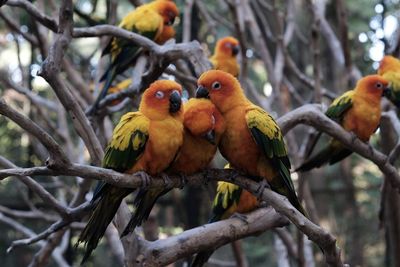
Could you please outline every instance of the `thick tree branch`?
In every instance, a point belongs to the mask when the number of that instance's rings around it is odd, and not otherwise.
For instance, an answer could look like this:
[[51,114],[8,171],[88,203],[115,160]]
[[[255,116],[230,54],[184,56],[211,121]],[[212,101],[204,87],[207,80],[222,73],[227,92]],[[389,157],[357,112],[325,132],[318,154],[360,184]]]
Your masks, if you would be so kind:
[[262,208],[246,215],[246,221],[233,217],[229,219],[191,229],[179,234],[166,239],[163,239],[148,243],[148,244],[138,256],[138,260],[139,266],[165,266],[177,260],[188,256],[201,250],[210,248],[210,244],[213,244],[213,248],[217,248],[232,241],[252,235],[256,235],[276,227],[281,227],[287,225],[287,220],[274,211],[272,208]]

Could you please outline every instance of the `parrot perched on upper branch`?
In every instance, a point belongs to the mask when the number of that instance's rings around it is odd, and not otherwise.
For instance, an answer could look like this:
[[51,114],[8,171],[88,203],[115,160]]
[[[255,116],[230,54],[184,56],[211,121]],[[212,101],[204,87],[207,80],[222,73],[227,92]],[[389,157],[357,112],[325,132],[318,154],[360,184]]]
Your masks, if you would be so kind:
[[[206,168],[213,158],[216,152],[218,143],[225,128],[224,120],[214,105],[209,100],[203,99],[190,99],[184,106],[184,132],[183,143],[176,159],[168,169],[167,173],[186,175],[192,174]],[[171,188],[166,189],[161,191],[156,188],[147,190],[142,189],[134,201],[136,207],[131,220],[121,236],[123,236],[131,232],[148,217],[155,203],[159,197],[167,193]]]
[[378,74],[385,78],[388,82],[389,80],[391,90],[388,93],[387,97],[396,107],[400,108],[400,60],[392,56],[384,56],[384,57],[380,63],[379,69],[378,70]]
[[[237,60],[237,56],[240,50],[240,46],[238,40],[232,37],[227,36],[218,40],[214,50],[214,54],[209,58],[213,66],[213,69],[217,69],[225,71],[237,77],[239,73],[240,68]],[[127,79],[108,89],[108,94],[116,93],[129,87],[132,81],[131,79]],[[169,26],[163,30],[163,35],[167,35],[166,40],[171,39],[169,31],[174,31],[173,27]],[[115,103],[120,103],[118,102],[112,102]]]
[[[379,126],[381,115],[381,97],[389,92],[387,88],[388,84],[387,80],[381,76],[377,75],[368,75],[358,81],[354,90],[347,91],[342,95],[334,100],[328,109],[325,114],[330,118],[336,121],[346,130],[355,134],[362,141],[367,142]],[[345,147],[342,143],[335,139],[331,139],[328,145],[315,155],[305,161],[296,171],[307,171],[323,165],[327,163],[331,165],[343,159],[353,152]]]
[[213,69],[220,70],[227,72],[231,74],[236,77],[239,75],[240,68],[237,60],[237,56],[240,50],[239,40],[229,36],[218,40],[214,50],[214,54],[209,58],[213,66]]
[[[103,167],[113,169],[117,171],[131,174],[139,171],[143,171],[151,175],[161,174],[172,162],[176,157],[183,141],[183,109],[181,105],[182,87],[174,81],[160,80],[151,84],[149,88],[144,92],[138,111],[125,114],[113,131],[112,139],[106,150],[103,162]],[[83,242],[86,249],[82,262],[88,258],[97,245],[117,211],[123,199],[132,192],[133,188],[121,188],[100,181],[95,190],[92,201],[96,206],[86,226],[79,236],[78,243]]]
[[[132,32],[140,34],[154,41],[159,44],[162,44],[169,39],[175,37],[175,31],[173,27],[175,19],[179,14],[179,11],[176,5],[173,1],[163,0],[156,0],[140,6],[126,15],[119,24],[119,27]],[[93,106],[97,108],[98,103],[107,95],[108,90],[116,76],[126,70],[138,56],[142,50],[141,47],[127,40],[115,37],[113,37],[103,51],[102,56],[109,54],[111,55],[111,61],[105,72],[99,81],[104,81],[103,87]]]
[[198,88],[196,92],[196,98],[209,98],[221,113],[226,123],[226,129],[221,138],[219,146],[220,152],[228,161],[233,168],[254,178],[257,177],[268,182],[272,190],[286,196],[292,205],[302,213],[306,214],[297,197],[290,175],[290,163],[281,131],[274,119],[265,111],[252,103],[246,98],[238,80],[230,74],[219,70],[211,70],[202,74],[198,81]]

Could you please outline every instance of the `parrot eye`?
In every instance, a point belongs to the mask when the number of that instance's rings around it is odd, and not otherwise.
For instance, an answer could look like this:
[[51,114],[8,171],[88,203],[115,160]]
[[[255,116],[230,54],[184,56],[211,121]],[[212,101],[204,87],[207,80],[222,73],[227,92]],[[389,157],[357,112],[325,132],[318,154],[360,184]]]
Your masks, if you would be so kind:
[[383,84],[379,82],[378,81],[375,85],[376,88],[381,89],[383,88]]
[[217,81],[212,84],[212,89],[217,90],[219,90],[221,88],[221,84]]
[[165,98],[164,97],[164,93],[162,91],[158,91],[155,93],[155,97],[159,99]]

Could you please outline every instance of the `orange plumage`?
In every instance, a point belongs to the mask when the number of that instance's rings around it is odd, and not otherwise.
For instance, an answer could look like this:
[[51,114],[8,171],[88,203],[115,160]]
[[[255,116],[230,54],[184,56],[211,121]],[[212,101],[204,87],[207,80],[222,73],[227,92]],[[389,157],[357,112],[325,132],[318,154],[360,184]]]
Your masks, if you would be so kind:
[[225,124],[221,115],[214,105],[208,99],[197,99],[191,98],[184,106],[184,125],[185,129],[184,134],[184,141],[177,159],[173,164],[171,168],[171,172],[189,175],[206,168],[213,158],[217,149],[221,136],[225,129]]
[[380,75],[388,81],[390,82],[390,86],[391,90],[385,95],[389,100],[399,108],[400,108],[400,60],[392,56],[384,56],[384,57],[380,63],[379,69],[378,70],[378,74]]
[[[114,130],[112,138],[107,148],[103,161],[103,167],[126,173],[134,173],[138,171],[144,171],[152,175],[157,175],[166,169],[175,158],[183,141],[183,110],[181,104],[182,87],[174,81],[161,80],[155,82],[143,93],[138,112],[130,112],[124,115]],[[134,189],[117,187],[100,181],[96,187],[92,201],[96,205],[86,226],[79,237],[78,243],[83,242],[86,248],[82,263],[88,258],[99,242],[118,209],[122,200]],[[142,198],[134,202],[147,204],[147,195],[156,194],[162,189],[141,189],[137,196]],[[146,214],[140,219],[146,219]]]
[[[381,115],[381,99],[388,85],[388,81],[381,76],[377,75],[370,75],[363,78],[358,81],[355,89],[346,92],[338,98],[336,98],[328,109],[326,115],[340,123],[343,128],[350,132],[352,132],[362,141],[367,142],[379,126]],[[313,168],[322,166],[326,163],[333,164],[350,155],[352,151],[348,149],[341,143],[335,139],[331,139],[328,145],[315,155],[305,161],[297,170],[302,171],[307,171]]]
[[237,56],[240,50],[239,41],[233,37],[228,36],[219,40],[216,45],[214,51],[214,55],[209,59],[213,65],[214,69],[224,71],[229,73],[236,77],[239,75],[240,68],[237,60]]
[[305,212],[298,200],[293,184],[290,177],[290,162],[288,158],[285,144],[279,127],[271,116],[265,111],[259,107],[253,104],[246,98],[238,80],[231,75],[225,72],[217,70],[211,70],[202,74],[198,81],[199,86],[196,92],[196,97],[209,97],[221,113],[226,123],[226,129],[221,138],[219,148],[222,154],[229,162],[232,167],[239,171],[255,177],[262,177],[267,180],[273,190],[288,197],[289,201],[301,212],[305,215]]

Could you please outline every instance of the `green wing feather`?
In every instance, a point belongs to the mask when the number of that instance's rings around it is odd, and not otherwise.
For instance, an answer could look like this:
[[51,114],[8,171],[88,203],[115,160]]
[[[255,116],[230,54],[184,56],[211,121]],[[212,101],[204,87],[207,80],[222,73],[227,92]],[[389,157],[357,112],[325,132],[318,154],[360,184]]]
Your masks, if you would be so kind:
[[[313,156],[307,159],[301,166],[296,169],[296,171],[308,171],[314,168],[318,168],[327,163],[333,164],[341,160],[351,154],[351,151],[347,149],[339,142],[335,140],[331,140],[328,145],[323,148],[323,149]],[[334,100],[327,110],[325,114],[330,118],[340,123],[343,118],[345,113],[352,107],[353,103],[353,97],[355,91],[351,90],[346,92],[342,95]]]
[[[146,117],[139,112],[131,112],[124,115],[119,123],[114,130],[112,139],[106,151],[103,161],[103,167],[113,169],[122,172],[126,171],[132,168],[142,155],[145,149],[149,134],[148,131],[150,122]],[[96,204],[87,224],[80,234],[77,244],[84,243],[85,251],[82,261],[82,263],[88,259],[92,251],[97,247],[98,243],[104,234],[108,226],[114,217],[123,199],[134,190],[130,188],[119,188],[103,182],[99,182],[94,192],[92,202]],[[96,202],[97,198],[100,201]]]
[[266,157],[271,160],[273,166],[280,174],[289,188],[291,188],[294,192],[294,187],[290,175],[290,171],[291,165],[288,157],[286,148],[280,128],[272,117],[265,111],[258,107],[254,107],[246,113],[246,119],[248,127],[254,139],[263,152]]
[[400,73],[397,71],[386,71],[382,76],[390,82],[390,86],[389,84],[390,89],[391,89],[389,94],[388,97],[392,103],[396,105],[399,109],[400,107]]
[[224,219],[227,210],[231,208],[233,205],[237,205],[239,202],[242,190],[242,188],[234,184],[226,182],[218,182],[217,192],[213,203],[211,220],[210,218],[209,223],[215,222]]
[[267,112],[260,108],[255,106],[246,112],[246,119],[248,127],[255,141],[267,158],[271,161],[272,165],[279,174],[279,178],[275,177],[271,180],[269,182],[271,189],[281,194],[286,196],[293,206],[306,216],[307,215],[304,209],[301,205],[297,197],[293,183],[290,176],[290,171],[291,165],[288,157],[286,148],[280,128],[275,121]]
[[342,120],[345,113],[352,107],[354,91],[352,90],[346,92],[342,95],[334,100],[330,106],[329,107],[325,114],[330,118],[335,120],[340,121]]
[[[124,172],[133,167],[135,163],[139,160],[143,153],[148,139],[149,134],[148,130],[150,121],[145,116],[138,112],[129,112],[122,117],[119,123],[115,128],[113,132],[113,137],[106,150],[102,165],[103,167],[115,170],[120,172]],[[100,196],[106,183],[102,182],[99,182],[94,191],[92,202],[93,202]]]

